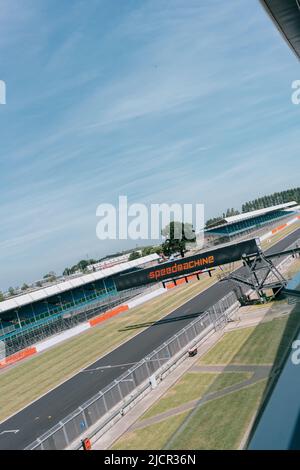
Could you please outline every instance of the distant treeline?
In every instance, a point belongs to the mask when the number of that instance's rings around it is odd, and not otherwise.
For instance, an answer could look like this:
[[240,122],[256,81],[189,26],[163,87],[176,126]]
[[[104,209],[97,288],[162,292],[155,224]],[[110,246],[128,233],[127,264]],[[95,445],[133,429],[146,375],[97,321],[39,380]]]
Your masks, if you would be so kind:
[[[276,192],[270,195],[264,196],[251,201],[245,202],[242,206],[242,213],[261,209],[280,204],[286,203],[291,201],[295,201],[300,204],[300,187],[294,188],[280,192]],[[225,217],[229,217],[235,215],[240,214],[240,211],[232,208],[224,212],[222,216],[217,217],[209,219],[206,223],[206,227],[212,226],[217,224],[221,222]]]
[[264,208],[285,203],[292,201],[297,201],[295,202],[300,203],[300,187],[280,192],[276,192],[270,195],[259,198],[252,201],[247,202],[242,205],[242,212],[247,212]]

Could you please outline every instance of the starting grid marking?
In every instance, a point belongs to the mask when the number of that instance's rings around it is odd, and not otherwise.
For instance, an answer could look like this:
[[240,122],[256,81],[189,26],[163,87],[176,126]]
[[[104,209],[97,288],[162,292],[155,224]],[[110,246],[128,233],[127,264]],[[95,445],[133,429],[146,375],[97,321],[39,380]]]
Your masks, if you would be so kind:
[[135,362],[131,362],[133,363],[127,363],[115,365],[112,365],[100,366],[96,368],[91,369],[87,369],[80,371],[83,372],[91,372],[100,370],[104,369],[117,368],[123,368],[127,366],[134,365],[137,363]]
[[17,434],[19,431],[19,429],[15,430],[7,430],[0,432],[0,436],[5,434],[12,433]]

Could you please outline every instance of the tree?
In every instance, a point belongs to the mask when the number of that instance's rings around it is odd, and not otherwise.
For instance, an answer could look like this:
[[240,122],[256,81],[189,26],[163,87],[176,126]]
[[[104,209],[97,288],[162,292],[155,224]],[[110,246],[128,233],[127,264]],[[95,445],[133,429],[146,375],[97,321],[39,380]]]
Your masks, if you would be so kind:
[[223,214],[223,217],[215,217],[207,220],[206,224],[206,228],[207,228],[219,225],[223,223],[225,216],[225,214]]
[[94,259],[84,259],[82,260],[81,260],[75,265],[70,268],[68,266],[63,272],[63,276],[68,276],[75,273],[75,272],[80,271],[85,272],[87,269],[87,267],[96,263],[98,262]]
[[141,257],[140,253],[136,251],[132,251],[129,257],[129,261],[132,261],[137,259]]
[[55,272],[51,271],[49,273],[43,276],[43,280],[44,279],[49,282],[54,282],[56,280],[56,276]]
[[156,246],[153,246],[151,252],[151,254],[156,254],[160,255],[162,252],[162,246],[160,245]]
[[15,294],[15,289],[12,287],[11,286],[8,290],[10,296],[14,296]]
[[249,201],[243,204],[242,209],[243,212],[249,212],[258,209],[266,208],[275,205],[286,203],[295,200],[299,205],[300,201],[300,187],[294,188],[280,192],[276,192],[272,194],[261,197],[252,201]]
[[41,281],[37,281],[36,283],[36,287],[42,287],[42,282]]
[[4,301],[4,296],[1,290],[0,292],[0,302]]
[[180,252],[181,256],[183,257],[186,250],[187,243],[196,243],[196,237],[192,224],[172,221],[162,230],[162,235],[167,239],[162,245],[163,253],[167,256]]
[[154,247],[146,247],[142,249],[142,257],[150,255],[152,252],[152,248]]
[[84,260],[79,261],[77,265],[77,270],[79,270],[83,272],[84,272],[89,265],[90,264],[92,264],[89,261],[84,259]]
[[26,291],[29,287],[26,283],[24,283],[21,288],[22,291]]

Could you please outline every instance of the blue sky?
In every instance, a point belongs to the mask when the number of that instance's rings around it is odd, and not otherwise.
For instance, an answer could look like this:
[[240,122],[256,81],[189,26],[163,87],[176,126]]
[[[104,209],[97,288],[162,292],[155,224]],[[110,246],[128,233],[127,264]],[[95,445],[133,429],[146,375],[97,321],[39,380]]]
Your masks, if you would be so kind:
[[256,0],[116,0],[1,0],[0,17],[0,78],[7,84],[7,105],[0,105],[0,201],[0,289],[35,280],[52,269],[59,272],[83,257],[98,257],[127,246],[123,241],[99,241],[96,237],[96,207],[102,202],[116,203],[119,195],[126,194],[130,202],[159,202],[204,203],[207,218],[257,196],[299,185],[299,129],[300,107],[291,103],[291,82],[300,78],[298,62]]

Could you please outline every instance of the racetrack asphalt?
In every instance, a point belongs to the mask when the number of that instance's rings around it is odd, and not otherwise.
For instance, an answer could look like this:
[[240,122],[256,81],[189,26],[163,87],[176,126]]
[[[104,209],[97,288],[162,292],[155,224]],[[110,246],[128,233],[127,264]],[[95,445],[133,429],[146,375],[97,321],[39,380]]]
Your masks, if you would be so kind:
[[[226,281],[215,284],[188,301],[164,318],[170,320],[176,318],[177,321],[155,324],[134,337],[71,378],[0,424],[0,449],[14,450],[23,449],[68,415],[73,412],[81,405],[120,376],[120,375],[131,366],[122,366],[122,364],[132,364],[138,362],[193,320],[193,315],[200,314],[227,294],[233,289],[232,283]],[[267,251],[269,254],[284,250],[300,237],[300,228],[280,241]],[[108,368],[100,369],[105,366],[116,366]],[[245,268],[241,268],[237,271],[239,272]],[[8,431],[19,431],[14,433]]]

